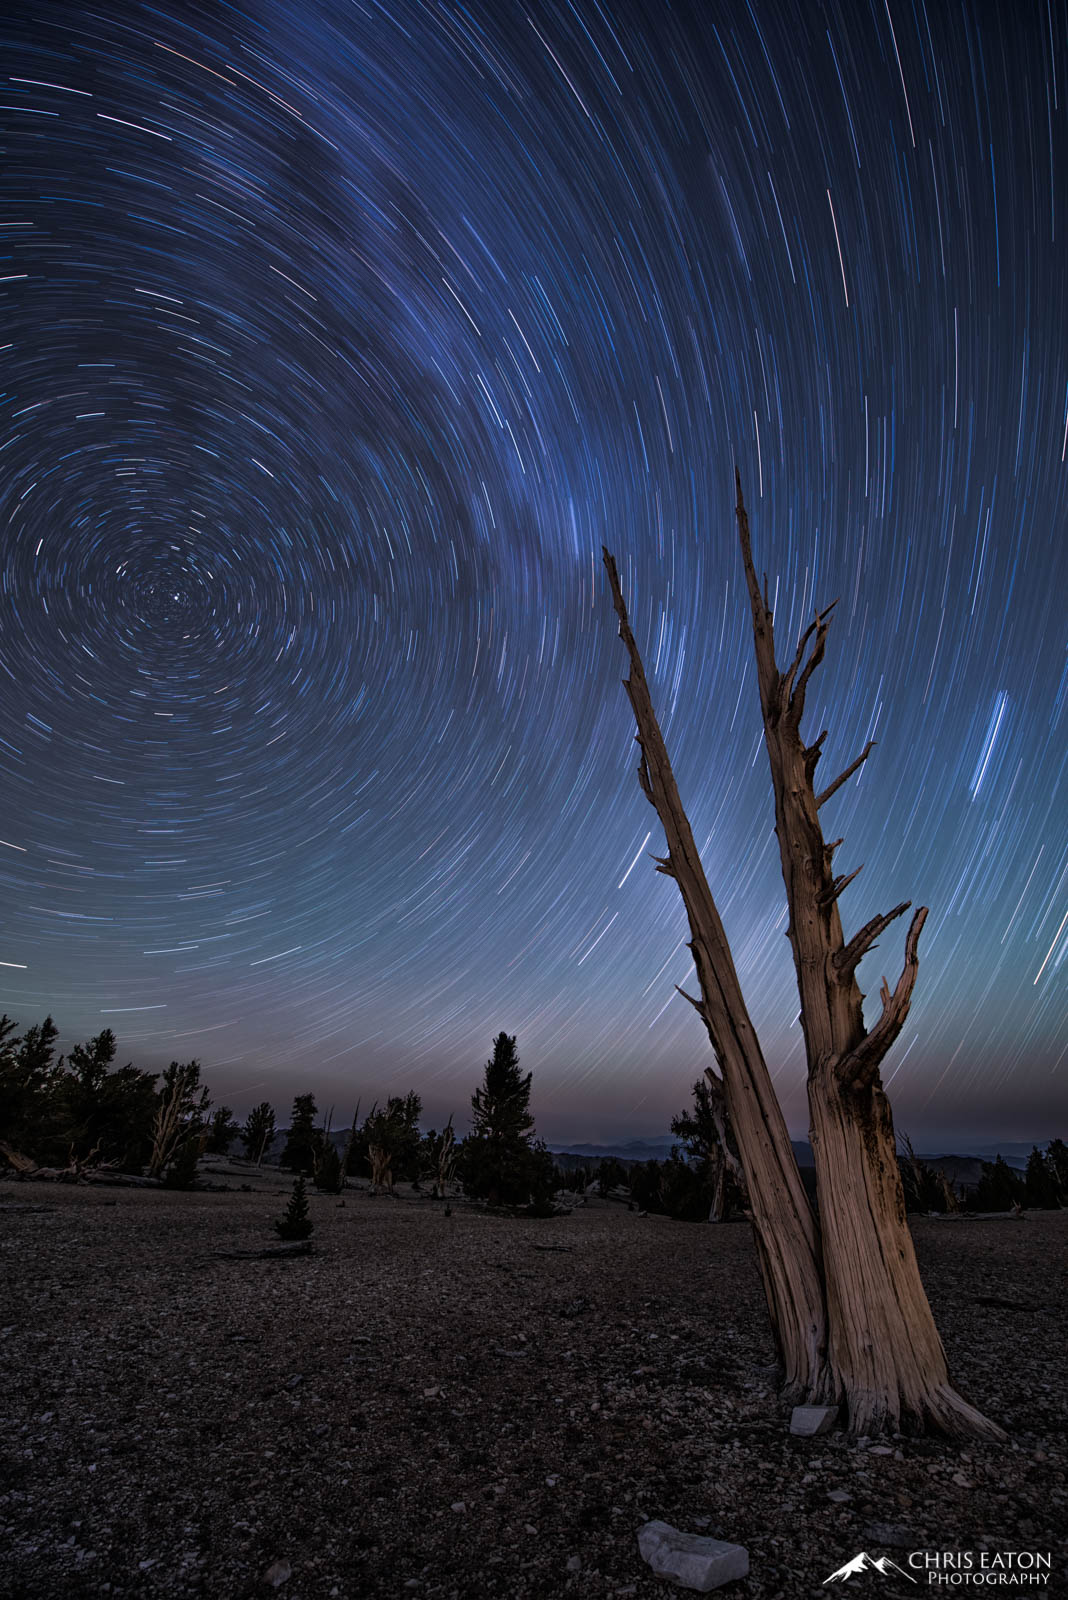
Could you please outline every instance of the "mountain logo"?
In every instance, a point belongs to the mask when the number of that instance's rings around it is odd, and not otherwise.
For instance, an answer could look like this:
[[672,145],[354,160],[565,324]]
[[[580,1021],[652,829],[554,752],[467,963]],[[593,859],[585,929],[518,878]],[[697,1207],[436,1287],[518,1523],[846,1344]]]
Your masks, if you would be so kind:
[[824,1580],[824,1584],[847,1580],[864,1571],[874,1570],[885,1576],[894,1573],[906,1578],[911,1582],[916,1583],[916,1579],[899,1566],[888,1557],[873,1557],[862,1551]]

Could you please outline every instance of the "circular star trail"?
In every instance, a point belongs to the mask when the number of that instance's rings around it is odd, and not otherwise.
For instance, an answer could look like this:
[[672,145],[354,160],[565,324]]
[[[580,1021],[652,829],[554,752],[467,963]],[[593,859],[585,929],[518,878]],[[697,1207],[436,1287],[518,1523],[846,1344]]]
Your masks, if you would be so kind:
[[[311,1086],[323,1103],[418,1088],[432,1117],[464,1111],[495,1032],[517,1033],[541,1131],[555,1140],[661,1132],[708,1058],[708,1043],[673,987],[691,974],[681,903],[649,863],[660,828],[637,788],[622,656],[599,556],[614,550],[679,780],[791,1124],[804,1129],[803,1057],[732,509],[738,463],[785,653],[818,604],[841,597],[806,726],[828,728],[827,778],[875,738],[872,760],[828,806],[843,870],[866,864],[842,903],[847,930],[906,897],[931,906],[913,1015],[884,1073],[906,1130],[1037,1137],[1064,1106],[1068,868],[1065,831],[1068,358],[1068,17],[1064,8],[903,5],[308,4],[70,6],[16,6],[3,25],[0,486],[3,1007],[25,1025],[53,1011],[68,1041],[112,1025],[139,1066],[198,1055],[215,1090],[239,1107]],[[891,934],[860,972],[868,990],[901,963]]]

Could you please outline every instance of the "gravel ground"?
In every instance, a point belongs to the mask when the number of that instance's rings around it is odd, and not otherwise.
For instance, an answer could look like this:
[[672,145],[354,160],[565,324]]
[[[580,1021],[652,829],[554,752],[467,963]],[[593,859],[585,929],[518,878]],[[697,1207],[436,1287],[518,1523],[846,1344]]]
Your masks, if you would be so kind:
[[[275,1173],[243,1174],[257,1192],[184,1193],[8,1181],[0,1184],[0,1410],[0,1596],[29,1600],[81,1597],[328,1600],[398,1597],[664,1596],[666,1587],[640,1560],[635,1533],[651,1517],[747,1546],[752,1574],[723,1593],[766,1600],[824,1595],[823,1579],[862,1549],[901,1560],[909,1549],[1052,1549],[1055,1569],[1044,1594],[1068,1595],[1064,1547],[1068,1410],[1063,1371],[1068,1213],[1033,1213],[1021,1222],[916,1222],[920,1260],[957,1383],[1010,1431],[1008,1446],[791,1437],[777,1407],[773,1351],[748,1227],[681,1225],[596,1199],[553,1221],[504,1219],[454,1201],[452,1215],[423,1195],[311,1197],[315,1254],[291,1261],[217,1259],[212,1252],[269,1245],[284,1186]],[[918,1588],[868,1572],[853,1589],[886,1597]]]

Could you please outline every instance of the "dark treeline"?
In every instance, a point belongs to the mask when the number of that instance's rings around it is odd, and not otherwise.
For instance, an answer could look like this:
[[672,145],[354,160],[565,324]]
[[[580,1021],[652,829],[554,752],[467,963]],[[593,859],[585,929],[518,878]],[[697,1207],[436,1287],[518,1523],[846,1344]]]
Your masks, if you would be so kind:
[[[0,1158],[17,1172],[79,1177],[104,1170],[146,1176],[180,1189],[193,1186],[198,1159],[205,1153],[228,1154],[238,1142],[246,1158],[257,1165],[270,1155],[278,1131],[274,1107],[265,1101],[252,1108],[242,1126],[228,1105],[214,1105],[199,1062],[172,1062],[161,1075],[142,1071],[129,1063],[116,1068],[117,1041],[110,1028],[56,1058],[58,1030],[51,1017],[18,1035],[18,1024],[5,1014],[0,1020]],[[529,1105],[532,1073],[521,1074],[515,1038],[501,1032],[472,1101],[472,1129],[463,1141],[455,1139],[451,1117],[443,1130],[420,1131],[421,1099],[414,1091],[373,1105],[361,1123],[358,1105],[349,1129],[339,1137],[332,1129],[332,1111],[321,1119],[313,1092],[295,1096],[279,1164],[326,1192],[341,1192],[348,1177],[370,1176],[373,1189],[392,1189],[396,1181],[409,1182],[443,1199],[452,1183],[492,1204],[551,1210],[555,1181],[553,1162],[543,1143],[537,1140]]]
[[[313,1092],[294,1097],[279,1164],[326,1193],[341,1193],[348,1179],[370,1178],[373,1190],[392,1190],[396,1182],[406,1182],[443,1200],[454,1185],[490,1204],[550,1212],[558,1192],[609,1194],[640,1210],[689,1221],[720,1220],[745,1214],[748,1201],[729,1123],[706,1078],[694,1084],[691,1105],[670,1123],[678,1142],[664,1161],[626,1162],[617,1158],[553,1157],[536,1135],[530,1105],[532,1073],[521,1073],[515,1037],[500,1033],[471,1101],[471,1132],[458,1141],[450,1119],[443,1129],[420,1130],[421,1098],[414,1091],[373,1105],[361,1121],[359,1104],[348,1127],[334,1130],[332,1109],[321,1115]],[[199,1061],[173,1062],[159,1075],[116,1063],[117,1044],[110,1028],[56,1057],[57,1028],[50,1016],[18,1035],[16,1022],[0,1017],[0,1161],[20,1172],[80,1177],[103,1170],[146,1176],[178,1189],[192,1187],[201,1155],[240,1152],[255,1165],[270,1157],[280,1132],[272,1104],[261,1101],[240,1124],[229,1106],[214,1104]],[[1068,1149],[1060,1139],[1032,1152],[1023,1174],[1002,1160],[981,1164],[978,1180],[968,1187],[916,1156],[908,1142],[901,1163],[907,1205],[912,1212],[991,1212],[1062,1207],[1068,1203]]]

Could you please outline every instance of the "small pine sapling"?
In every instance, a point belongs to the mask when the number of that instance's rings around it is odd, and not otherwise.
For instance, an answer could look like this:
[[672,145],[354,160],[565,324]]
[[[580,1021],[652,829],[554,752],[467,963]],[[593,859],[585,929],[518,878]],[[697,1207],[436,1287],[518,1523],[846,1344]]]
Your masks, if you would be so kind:
[[274,1227],[280,1238],[287,1240],[304,1240],[312,1233],[313,1224],[308,1214],[308,1203],[304,1175],[299,1175],[294,1182],[292,1193],[283,1218],[275,1221]]

